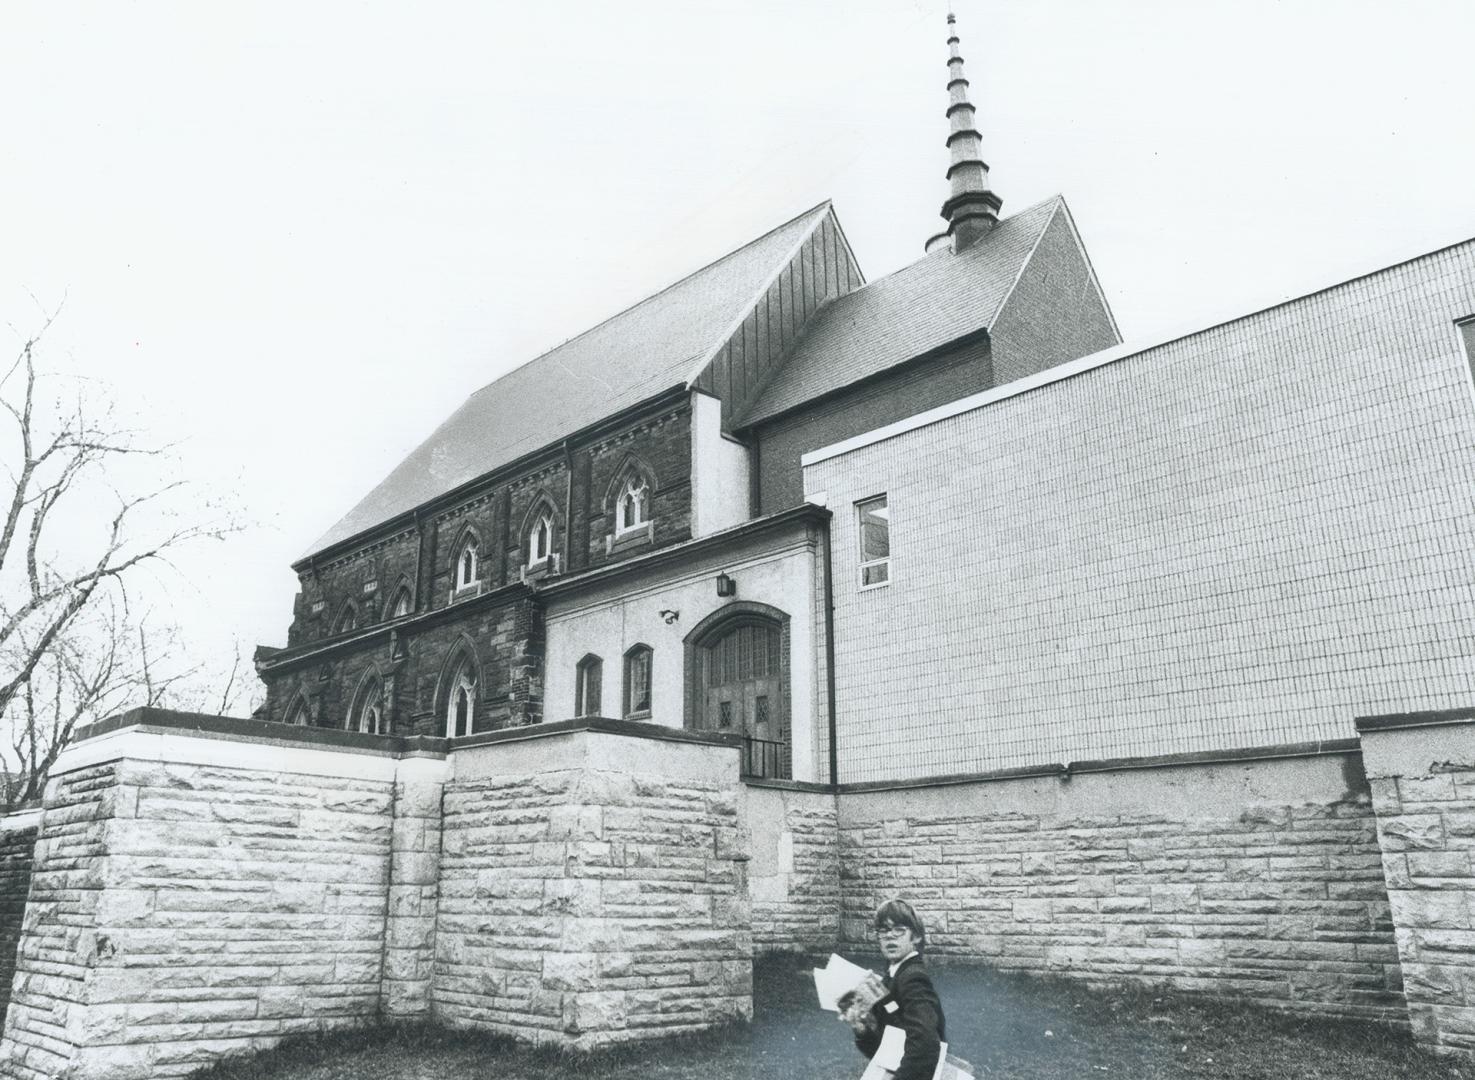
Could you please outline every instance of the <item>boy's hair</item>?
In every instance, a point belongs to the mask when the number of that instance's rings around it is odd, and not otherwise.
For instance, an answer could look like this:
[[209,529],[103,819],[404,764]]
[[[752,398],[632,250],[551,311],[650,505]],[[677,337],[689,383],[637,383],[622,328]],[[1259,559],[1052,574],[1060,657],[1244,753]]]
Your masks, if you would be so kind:
[[873,928],[878,930],[885,925],[901,926],[909,929],[915,938],[918,948],[924,947],[926,939],[925,931],[922,921],[910,904],[900,899],[891,899],[882,904],[876,911],[873,921]]

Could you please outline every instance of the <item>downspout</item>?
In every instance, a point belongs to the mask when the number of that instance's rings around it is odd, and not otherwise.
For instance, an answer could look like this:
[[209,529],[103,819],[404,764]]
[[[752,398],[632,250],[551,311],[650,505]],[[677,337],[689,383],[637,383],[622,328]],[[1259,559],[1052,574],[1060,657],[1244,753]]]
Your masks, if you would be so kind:
[[825,642],[826,664],[829,777],[832,787],[838,786],[837,719],[835,672],[834,617],[830,518],[826,517],[822,522],[823,540]]

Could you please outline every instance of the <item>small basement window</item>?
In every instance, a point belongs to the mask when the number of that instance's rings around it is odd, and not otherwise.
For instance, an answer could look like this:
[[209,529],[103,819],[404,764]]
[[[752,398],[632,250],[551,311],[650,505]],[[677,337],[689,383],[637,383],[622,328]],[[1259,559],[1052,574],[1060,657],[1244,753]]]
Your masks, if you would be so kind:
[[860,587],[864,589],[888,584],[890,580],[889,509],[886,495],[882,495],[856,503],[858,532],[860,573]]

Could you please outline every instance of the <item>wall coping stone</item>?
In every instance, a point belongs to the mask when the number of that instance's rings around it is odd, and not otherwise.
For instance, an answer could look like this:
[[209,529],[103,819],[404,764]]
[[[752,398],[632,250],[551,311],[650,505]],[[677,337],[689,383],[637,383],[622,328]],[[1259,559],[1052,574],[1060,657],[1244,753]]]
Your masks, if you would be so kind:
[[1422,727],[1456,725],[1475,723],[1475,708],[1422,711],[1398,714],[1388,714],[1356,718],[1355,727],[1360,734]]
[[39,823],[43,813],[42,807],[36,807],[18,810],[8,814],[0,815],[0,832],[9,831],[16,831],[36,827]]
[[379,753],[398,757],[417,756],[444,757],[451,741],[442,737],[376,735],[334,728],[308,727],[259,720],[145,707],[139,707],[102,720],[78,730],[71,741],[74,745],[121,729],[135,727],[154,732],[208,737],[229,736],[255,742],[297,743],[352,752]]
[[742,782],[749,787],[822,794],[836,794],[835,785],[823,782],[800,781],[753,777],[742,777]]
[[972,773],[939,775],[901,780],[843,783],[832,789],[841,794],[899,790],[1004,781],[1043,777],[1057,777],[1068,781],[1072,775],[1192,766],[1201,766],[1361,753],[1360,739],[1347,738],[1239,749],[1204,751],[1161,755],[1090,760],[1032,766]]
[[450,741],[453,750],[487,745],[558,737],[581,733],[609,734],[660,741],[689,743],[742,749],[742,737],[718,732],[701,732],[638,721],[599,717],[585,717],[576,719],[507,728],[460,737]]

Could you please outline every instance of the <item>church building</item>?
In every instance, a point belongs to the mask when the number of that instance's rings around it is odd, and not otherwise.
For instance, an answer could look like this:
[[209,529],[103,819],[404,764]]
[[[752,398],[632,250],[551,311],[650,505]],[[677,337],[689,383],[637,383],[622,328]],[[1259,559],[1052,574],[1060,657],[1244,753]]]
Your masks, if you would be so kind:
[[746,774],[779,778],[831,780],[833,637],[827,576],[832,512],[805,500],[801,458],[808,452],[1103,350],[1121,339],[1065,201],[1059,196],[1005,217],[990,184],[956,33],[949,22],[946,228],[927,242],[924,257],[888,277],[867,282],[832,205],[817,206],[480,389],[293,565],[301,583],[285,649],[259,649],[257,667],[267,686],[266,720],[377,733],[461,738],[503,727],[602,716],[742,736]]

